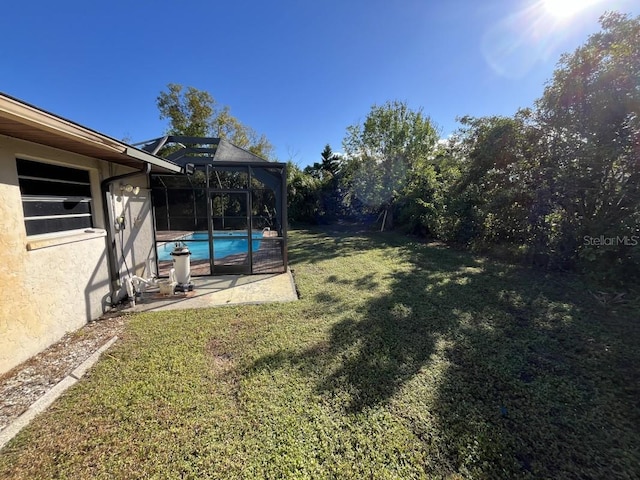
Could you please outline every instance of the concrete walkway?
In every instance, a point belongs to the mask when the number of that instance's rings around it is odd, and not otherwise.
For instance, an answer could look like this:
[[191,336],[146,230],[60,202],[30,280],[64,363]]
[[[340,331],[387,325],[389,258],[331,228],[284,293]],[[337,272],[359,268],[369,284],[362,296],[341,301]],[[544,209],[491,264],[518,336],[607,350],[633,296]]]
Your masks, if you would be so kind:
[[294,301],[298,299],[292,274],[288,271],[282,274],[245,275],[230,275],[199,277],[193,277],[194,291],[185,293],[179,293],[169,296],[162,295],[156,290],[147,291],[136,301],[136,305],[123,311],[128,312],[139,312],[205,308],[224,305],[251,304]]

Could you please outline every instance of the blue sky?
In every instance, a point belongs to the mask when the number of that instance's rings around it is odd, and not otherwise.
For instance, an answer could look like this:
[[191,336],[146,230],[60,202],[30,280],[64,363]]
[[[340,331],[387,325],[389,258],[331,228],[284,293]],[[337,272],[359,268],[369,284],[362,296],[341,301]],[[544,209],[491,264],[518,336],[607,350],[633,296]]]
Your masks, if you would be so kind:
[[363,120],[373,104],[398,99],[423,110],[439,127],[443,137],[456,129],[456,116],[511,115],[520,107],[531,106],[551,76],[561,53],[572,51],[598,29],[598,17],[607,9],[638,15],[638,7],[633,0],[604,0],[563,20],[551,15],[540,0],[455,0],[439,1],[417,0],[319,0],[147,1],[11,1],[3,5],[0,21],[0,91],[111,136],[139,141],[161,136],[168,125],[157,116],[156,97],[171,82],[209,91],[220,104],[228,105],[235,116],[269,138],[280,161],[292,160],[301,166],[317,161],[326,142],[339,152],[347,126]]

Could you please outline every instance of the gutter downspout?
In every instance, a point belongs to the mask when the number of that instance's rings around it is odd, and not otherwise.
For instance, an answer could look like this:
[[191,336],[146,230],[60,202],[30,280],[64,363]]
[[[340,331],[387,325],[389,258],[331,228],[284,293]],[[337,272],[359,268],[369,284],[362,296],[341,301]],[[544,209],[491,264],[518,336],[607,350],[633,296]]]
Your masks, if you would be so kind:
[[101,183],[101,189],[103,200],[103,211],[107,224],[106,233],[107,231],[107,256],[110,282],[111,304],[115,303],[114,295],[116,294],[116,290],[120,285],[119,270],[117,266],[116,255],[116,241],[112,230],[115,224],[115,219],[111,219],[111,199],[108,197],[110,184],[116,181],[140,175],[148,175],[151,170],[151,163],[145,163],[145,167],[141,170],[115,176],[104,179]]

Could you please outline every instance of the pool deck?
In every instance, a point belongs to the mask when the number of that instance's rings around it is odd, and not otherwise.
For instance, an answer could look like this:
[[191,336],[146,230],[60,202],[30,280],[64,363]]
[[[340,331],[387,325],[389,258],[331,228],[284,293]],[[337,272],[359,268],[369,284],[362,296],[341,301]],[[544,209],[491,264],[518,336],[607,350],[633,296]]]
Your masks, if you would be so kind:
[[[260,249],[253,251],[252,274],[280,274],[284,272],[285,268],[281,248],[281,244],[277,243],[278,237],[276,231],[262,231],[264,241],[260,243]],[[247,253],[239,253],[220,258],[215,260],[214,271],[216,266],[243,266],[249,267],[249,258]],[[185,231],[177,231],[158,231],[156,235],[158,246],[163,245],[163,243],[172,243],[195,233],[201,233],[203,232]],[[209,259],[203,260],[190,259],[192,275],[211,275],[211,270]],[[158,275],[161,277],[168,277],[170,269],[173,267],[173,260],[158,260]]]
[[[177,230],[172,230],[168,231],[156,231],[156,240],[159,242],[174,242],[179,241],[183,239],[188,236],[192,235],[196,233],[209,233],[205,231],[203,232]],[[277,237],[279,232],[268,230],[265,230],[256,232],[261,233],[263,237]],[[240,230],[237,232],[246,232],[246,230]],[[220,231],[220,233],[225,233],[225,231]]]
[[161,295],[157,289],[147,291],[136,301],[136,305],[128,308],[123,311],[132,312],[159,311],[206,308],[225,305],[254,304],[277,302],[290,302],[298,299],[293,277],[290,271],[280,274],[240,275],[227,275],[200,277],[191,278],[194,284],[194,291],[185,293],[177,293],[169,296]]

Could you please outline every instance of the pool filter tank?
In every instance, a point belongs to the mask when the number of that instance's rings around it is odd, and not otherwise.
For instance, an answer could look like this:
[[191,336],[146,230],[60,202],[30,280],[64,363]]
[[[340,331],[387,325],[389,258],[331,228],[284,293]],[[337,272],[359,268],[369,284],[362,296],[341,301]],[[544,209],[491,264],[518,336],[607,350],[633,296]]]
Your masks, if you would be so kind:
[[175,276],[177,284],[174,290],[185,292],[192,291],[194,286],[191,281],[190,270],[190,259],[191,253],[187,246],[183,244],[176,243],[175,249],[170,253],[173,258],[173,267],[175,271]]

